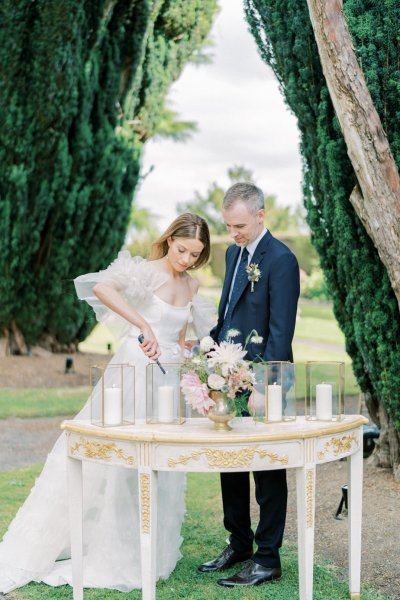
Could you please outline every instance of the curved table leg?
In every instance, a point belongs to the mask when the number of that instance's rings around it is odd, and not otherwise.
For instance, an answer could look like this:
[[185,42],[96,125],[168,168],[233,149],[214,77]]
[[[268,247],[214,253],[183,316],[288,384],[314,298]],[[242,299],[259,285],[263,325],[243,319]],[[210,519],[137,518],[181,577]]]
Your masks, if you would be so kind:
[[361,534],[362,512],[362,491],[363,469],[363,452],[361,446],[357,452],[348,457],[348,480],[349,484],[348,491],[348,534],[349,556],[349,587],[351,600],[360,600],[360,582],[361,560]]
[[139,469],[138,473],[139,481],[140,503],[140,535],[141,557],[142,600],[155,600],[156,596],[156,552],[157,530],[157,472],[148,468],[146,469]]

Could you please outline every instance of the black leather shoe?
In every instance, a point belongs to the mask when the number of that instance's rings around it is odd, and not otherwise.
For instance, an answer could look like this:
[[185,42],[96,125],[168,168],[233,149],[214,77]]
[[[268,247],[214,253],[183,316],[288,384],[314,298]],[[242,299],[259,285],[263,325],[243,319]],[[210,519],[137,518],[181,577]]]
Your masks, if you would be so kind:
[[249,560],[242,570],[230,577],[217,580],[218,585],[227,587],[240,586],[254,586],[280,579],[281,577],[281,568],[275,568],[265,567],[256,563],[252,560]]
[[198,567],[198,571],[203,573],[221,571],[225,570],[238,563],[243,562],[249,559],[253,554],[252,549],[245,553],[238,553],[234,551],[232,547],[228,545],[217,558],[208,562],[204,563]]

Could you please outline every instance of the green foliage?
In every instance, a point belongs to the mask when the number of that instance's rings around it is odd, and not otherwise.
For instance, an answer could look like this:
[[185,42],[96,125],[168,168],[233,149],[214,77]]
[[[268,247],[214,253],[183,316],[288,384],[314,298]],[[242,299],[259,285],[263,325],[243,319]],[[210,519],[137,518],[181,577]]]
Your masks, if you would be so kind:
[[143,207],[138,207],[135,203],[132,207],[130,215],[129,224],[134,233],[140,234],[145,233],[150,233],[156,235],[158,234],[158,229],[156,223],[157,219],[157,215],[153,213],[150,209]]
[[144,258],[148,258],[152,243],[159,237],[160,233],[157,224],[157,220],[158,216],[149,209],[144,207],[138,207],[135,203],[132,207],[126,244],[132,256],[140,256]]
[[284,231],[279,231],[276,235],[281,241],[285,243],[296,256],[301,270],[310,275],[315,271],[313,270],[319,271],[319,258],[317,253],[311,242],[309,234],[293,233],[288,233]]
[[[297,117],[301,135],[301,150],[304,161],[304,200],[313,242],[318,252],[333,302],[335,315],[346,338],[347,351],[352,358],[354,370],[362,390],[383,402],[393,423],[400,429],[400,345],[400,318],[397,303],[385,269],[380,261],[378,253],[348,200],[356,180],[325,83],[309,17],[306,0],[244,0],[247,18],[263,59],[272,67],[278,79],[287,104]],[[344,7],[354,45],[360,59],[374,103],[379,113],[398,164],[400,159],[400,84],[399,71],[400,49],[398,42],[400,18],[400,5],[394,0],[345,0]]]
[[221,212],[223,199],[225,191],[221,186],[214,182],[208,189],[205,196],[202,196],[200,192],[194,191],[194,199],[186,202],[178,203],[177,208],[178,213],[192,212],[198,214],[206,220],[209,226],[211,233],[216,234],[222,234],[226,232],[226,227],[223,221]]
[[86,307],[76,299],[71,279],[81,273],[105,268],[122,246],[130,213],[133,194],[139,178],[141,152],[144,141],[156,133],[159,125],[165,131],[164,98],[172,81],[177,78],[185,64],[206,39],[216,7],[216,0],[165,0],[134,2],[125,1],[85,3],[76,0],[51,2],[3,0],[0,7],[0,60],[2,75],[0,94],[1,129],[0,134],[0,331],[9,329],[14,321],[30,346],[47,336],[63,345],[85,338],[95,322]]
[[330,298],[325,276],[321,268],[314,268],[312,272],[303,279],[302,284],[302,297],[315,300],[324,301],[328,300]]
[[195,122],[179,120],[179,116],[176,112],[164,107],[163,111],[160,116],[155,137],[171,139],[177,142],[183,142],[188,140],[192,133],[198,130]]

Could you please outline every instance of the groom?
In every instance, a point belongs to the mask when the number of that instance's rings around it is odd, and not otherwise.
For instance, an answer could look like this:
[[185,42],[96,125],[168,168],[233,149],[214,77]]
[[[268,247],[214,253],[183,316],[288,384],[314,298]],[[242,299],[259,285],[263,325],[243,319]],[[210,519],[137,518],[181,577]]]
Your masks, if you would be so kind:
[[[214,340],[220,342],[227,338],[228,330],[234,329],[241,333],[233,340],[243,345],[248,334],[254,329],[264,339],[261,344],[249,344],[247,358],[251,360],[278,361],[293,361],[291,345],[294,332],[299,290],[299,267],[295,256],[284,244],[276,239],[264,227],[264,193],[252,183],[236,183],[225,194],[222,210],[226,226],[235,243],[228,248],[226,256],[226,273],[220,302],[218,323],[210,333]],[[203,564],[197,569],[201,572],[223,571],[238,563],[247,562],[235,575],[217,580],[219,585],[228,587],[258,585],[282,577],[279,550],[284,532],[287,502],[286,470],[270,470],[253,472],[257,498],[260,509],[260,518],[255,534],[251,530],[250,513],[250,481],[249,472],[221,473],[221,484],[225,527],[230,533],[230,543],[218,557]],[[245,270],[248,265],[254,265],[249,273]],[[253,539],[258,549],[253,553]]]

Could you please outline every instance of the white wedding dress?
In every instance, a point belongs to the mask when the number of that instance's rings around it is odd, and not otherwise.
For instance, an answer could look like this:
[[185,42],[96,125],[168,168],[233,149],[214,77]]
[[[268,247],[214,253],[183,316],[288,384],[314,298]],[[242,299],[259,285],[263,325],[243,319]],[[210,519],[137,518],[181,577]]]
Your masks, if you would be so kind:
[[[196,295],[187,306],[178,307],[168,304],[155,294],[165,284],[166,276],[156,271],[150,262],[122,251],[108,269],[98,273],[83,275],[75,280],[78,296],[94,308],[98,320],[111,324],[126,338],[110,363],[135,363],[136,420],[145,419],[145,369],[148,361],[138,346],[138,331],[103,305],[92,293],[92,286],[99,281],[111,282],[122,294],[149,322],[159,342],[162,354],[160,361],[177,363],[181,360],[181,349],[177,342],[179,334],[185,324],[192,321],[198,338],[207,335],[215,320],[213,304]],[[66,459],[65,434],[62,433],[48,456],[45,465],[30,494],[12,522],[0,545],[0,592],[6,593],[31,581],[44,582],[52,586],[71,584],[71,562],[69,558],[69,530],[66,479]],[[137,471],[84,463],[84,586],[128,591],[141,586]],[[168,578],[180,557],[181,529],[185,508],[185,474],[160,472],[158,478],[158,528],[157,551],[157,577]],[[90,419],[89,400],[75,418]],[[100,387],[93,392],[100,393]]]

